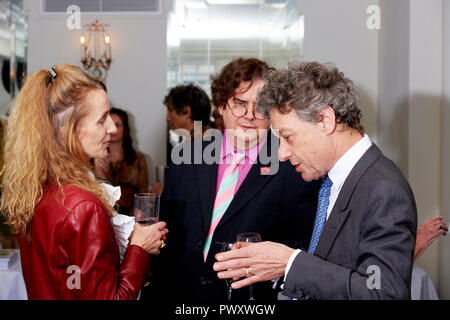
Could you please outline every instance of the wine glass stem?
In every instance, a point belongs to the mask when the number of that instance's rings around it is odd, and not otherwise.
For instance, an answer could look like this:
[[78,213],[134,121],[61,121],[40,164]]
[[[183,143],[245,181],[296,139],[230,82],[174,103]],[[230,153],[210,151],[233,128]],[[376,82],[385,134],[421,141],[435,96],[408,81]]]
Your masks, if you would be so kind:
[[230,301],[231,301],[232,295],[232,288],[230,288],[232,287],[228,288],[227,296],[227,300]]
[[250,285],[249,288],[249,300],[256,300],[254,299],[253,290],[253,285]]

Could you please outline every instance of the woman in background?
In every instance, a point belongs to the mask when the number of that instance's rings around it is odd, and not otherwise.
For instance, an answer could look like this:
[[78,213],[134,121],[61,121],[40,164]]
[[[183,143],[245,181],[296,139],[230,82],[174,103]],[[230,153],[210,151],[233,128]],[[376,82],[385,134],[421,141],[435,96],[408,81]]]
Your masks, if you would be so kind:
[[148,192],[147,165],[144,155],[133,149],[127,113],[121,109],[115,108],[111,108],[110,113],[112,119],[118,131],[111,134],[111,140],[108,149],[108,154],[105,158],[95,160],[96,173],[98,177],[108,180],[115,186],[120,186],[121,190],[121,197],[118,202],[119,208],[119,213],[132,216],[133,198],[134,194]]
[[109,114],[110,107],[106,93],[101,84],[80,68],[72,65],[62,65],[48,70],[39,70],[27,79],[14,104],[8,123],[5,150],[5,163],[2,171],[3,185],[1,208],[6,215],[8,223],[18,235],[23,273],[29,299],[136,299],[145,279],[148,274],[149,254],[159,254],[161,243],[167,233],[166,224],[162,222],[145,227],[135,224],[123,262],[119,263],[119,250],[110,218],[114,215],[113,202],[99,180],[94,178],[91,160],[105,157],[112,136],[117,130]]

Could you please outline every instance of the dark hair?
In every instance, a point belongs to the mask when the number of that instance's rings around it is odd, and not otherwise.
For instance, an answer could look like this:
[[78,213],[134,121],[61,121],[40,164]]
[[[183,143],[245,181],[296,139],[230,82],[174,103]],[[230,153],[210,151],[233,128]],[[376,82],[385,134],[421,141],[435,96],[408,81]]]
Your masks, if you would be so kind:
[[191,110],[191,119],[194,121],[202,121],[202,125],[205,126],[209,123],[210,119],[211,109],[211,103],[209,98],[207,94],[200,88],[191,83],[187,85],[179,85],[171,89],[168,95],[164,99],[164,104],[168,107],[173,107],[177,113],[181,115],[187,113],[186,107],[189,106]]
[[358,99],[358,95],[354,88],[352,81],[347,78],[332,64],[321,64],[317,62],[303,62],[301,63],[290,63],[288,69],[268,72],[265,76],[267,83],[261,90],[258,95],[257,109],[267,118],[272,110],[276,109],[283,113],[290,112],[293,108],[303,120],[316,122],[321,120],[318,115],[320,110],[329,105],[334,111],[337,123],[343,123],[349,127],[358,131],[363,135],[364,129],[360,122],[362,114],[357,105]]
[[122,145],[124,149],[124,158],[127,164],[131,165],[135,161],[137,157],[136,152],[133,147],[132,144],[132,138],[130,134],[130,130],[127,113],[124,110],[117,108],[112,107],[110,111],[110,115],[114,114],[118,115],[121,119],[123,124],[123,136]]
[[235,58],[221,69],[221,73],[211,76],[212,85],[211,86],[212,102],[217,107],[223,107],[230,98],[234,96],[236,90],[242,82],[250,81],[249,89],[253,82],[258,79],[263,79],[263,76],[267,71],[272,69],[268,64],[255,58]]

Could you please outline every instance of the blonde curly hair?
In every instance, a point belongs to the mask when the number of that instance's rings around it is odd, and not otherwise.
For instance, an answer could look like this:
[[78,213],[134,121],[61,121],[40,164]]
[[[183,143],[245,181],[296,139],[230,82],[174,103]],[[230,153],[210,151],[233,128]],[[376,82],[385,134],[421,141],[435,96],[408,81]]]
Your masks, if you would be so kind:
[[42,69],[28,77],[11,110],[8,121],[4,154],[4,165],[0,174],[3,179],[0,210],[4,212],[8,223],[15,233],[19,233],[27,239],[31,237],[31,223],[36,205],[42,197],[45,186],[50,182],[56,183],[63,193],[63,184],[70,184],[92,193],[100,199],[111,216],[115,213],[109,202],[109,198],[97,179],[93,178],[93,167],[78,138],[78,132],[81,122],[88,112],[85,101],[88,92],[92,90],[105,90],[104,85],[77,66],[64,64],[53,68],[56,73],[56,78],[49,82],[49,71]]

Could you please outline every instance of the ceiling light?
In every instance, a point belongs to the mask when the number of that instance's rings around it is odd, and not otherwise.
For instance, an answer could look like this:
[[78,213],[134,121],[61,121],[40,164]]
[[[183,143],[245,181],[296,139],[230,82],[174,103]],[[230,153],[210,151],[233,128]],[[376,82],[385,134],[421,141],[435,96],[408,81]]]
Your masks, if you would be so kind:
[[207,3],[211,5],[241,5],[256,4],[260,4],[264,3],[264,0],[206,0]]
[[267,3],[263,4],[263,7],[267,8],[276,9],[282,9],[286,7],[287,3]]
[[187,8],[192,9],[202,9],[207,8],[207,4],[205,2],[201,1],[202,2],[196,1],[188,1],[184,3]]

